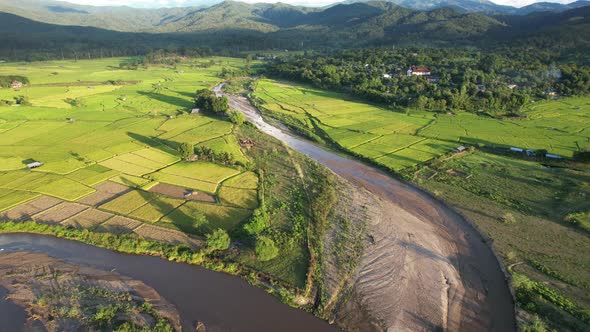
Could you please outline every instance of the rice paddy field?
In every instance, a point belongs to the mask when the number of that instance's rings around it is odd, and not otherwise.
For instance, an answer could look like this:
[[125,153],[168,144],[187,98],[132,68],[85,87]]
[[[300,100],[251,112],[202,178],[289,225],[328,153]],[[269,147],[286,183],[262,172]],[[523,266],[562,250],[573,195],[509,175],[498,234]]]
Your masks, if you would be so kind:
[[416,110],[402,113],[357,101],[344,94],[319,90],[303,85],[265,79],[259,81],[253,95],[260,103],[265,113],[283,120],[285,116],[291,119],[290,123],[315,133],[347,151],[365,158],[395,171],[413,167],[442,155],[463,144],[500,147],[518,147],[528,149],[545,149],[554,154],[571,157],[573,152],[590,146],[590,98],[571,98],[537,102],[526,112],[526,119],[496,119],[464,112],[453,114],[438,114]]
[[[196,90],[213,86],[222,80],[218,75],[223,67],[240,69],[245,63],[242,59],[213,57],[204,59],[193,59],[174,66],[150,66],[133,70],[119,69],[119,63],[126,59],[112,59],[0,64],[0,75],[19,75],[27,77],[31,83],[20,89],[0,89],[0,100],[11,100],[19,96],[27,97],[31,105],[0,105],[0,212],[7,211],[40,197],[50,197],[92,208],[87,213],[70,208],[66,224],[95,226],[105,221],[105,215],[118,217],[200,235],[204,232],[219,227],[230,230],[248,217],[258,205],[256,191],[258,180],[255,174],[239,168],[202,161],[189,163],[181,161],[176,149],[184,142],[208,146],[216,151],[231,153],[236,160],[247,163],[248,159],[243,153],[234,134],[234,125],[227,120],[203,115],[189,115]],[[159,182],[216,196],[216,202],[197,202],[147,191]],[[113,193],[102,191],[103,184],[122,185],[130,190]],[[206,229],[194,224],[196,215],[204,215],[209,223]],[[25,165],[35,160],[44,164],[30,171]],[[62,210],[55,210],[45,219],[58,220]]]

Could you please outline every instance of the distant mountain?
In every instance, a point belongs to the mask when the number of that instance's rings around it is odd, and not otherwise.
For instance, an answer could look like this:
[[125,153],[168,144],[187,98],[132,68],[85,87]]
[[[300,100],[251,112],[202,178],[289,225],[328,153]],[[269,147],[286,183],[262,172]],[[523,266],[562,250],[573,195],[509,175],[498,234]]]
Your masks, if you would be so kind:
[[[384,0],[386,1],[409,9],[427,11],[446,7],[454,9],[461,12],[474,13],[499,14],[524,15],[536,12],[560,12],[581,7],[590,6],[590,0],[582,0],[567,4],[563,4],[547,2],[539,2],[520,8],[509,6],[499,5],[487,0]],[[341,3],[347,4],[371,1],[369,0],[347,0]]]
[[590,6],[590,1],[582,0],[567,4],[562,4],[547,2],[540,2],[536,3],[520,8],[512,13],[520,15],[524,15],[536,12],[562,12],[567,10]]
[[0,0],[0,12],[10,13],[40,22],[63,25],[87,26],[119,31],[145,31],[168,21],[172,21],[202,7],[174,8],[150,9],[143,9],[121,6],[115,7],[79,5],[60,1],[36,0]]
[[[126,49],[133,48],[137,54],[147,47],[164,46],[207,47],[239,50],[271,48],[329,48],[404,45],[429,46],[471,46],[486,47],[514,42],[527,43],[533,41],[538,44],[550,42],[549,46],[560,45],[588,47],[590,7],[577,8],[560,13],[547,12],[524,15],[489,15],[444,7],[426,11],[408,9],[390,2],[374,1],[339,4],[326,8],[310,8],[279,4],[249,4],[241,2],[226,1],[209,7],[194,7],[165,9],[138,9],[126,7],[94,7],[39,0],[1,0],[0,11],[8,12],[0,17],[0,49],[57,48],[64,44],[73,47],[111,48],[115,46]],[[487,1],[477,2],[486,5]]]
[[[463,12],[483,12],[487,13],[500,12],[504,13],[516,10],[516,7],[505,6],[499,5],[487,0],[386,0],[386,1],[406,8],[415,10],[426,11],[447,7]],[[343,3],[365,2],[365,0],[348,0]]]

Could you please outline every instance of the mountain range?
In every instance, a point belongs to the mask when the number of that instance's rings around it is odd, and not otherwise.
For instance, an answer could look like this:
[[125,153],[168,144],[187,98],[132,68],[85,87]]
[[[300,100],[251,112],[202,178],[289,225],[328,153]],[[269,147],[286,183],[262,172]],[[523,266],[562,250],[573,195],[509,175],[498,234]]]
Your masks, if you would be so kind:
[[[484,0],[433,0],[427,1],[409,0],[379,1],[342,3],[323,8],[312,8],[282,4],[250,4],[232,1],[225,1],[211,6],[155,9],[141,9],[126,7],[97,7],[42,0],[0,0],[0,49],[15,50],[30,47],[48,49],[80,47],[101,49],[115,47],[138,50],[152,47],[193,46],[240,49],[288,48],[292,49],[333,48],[395,45],[438,46],[469,46],[486,47],[510,42],[587,47],[590,39],[590,6],[559,11],[552,5],[552,11],[535,12],[524,15],[515,15],[505,11],[490,13],[475,12],[465,9],[467,3],[479,3],[481,9],[492,3]],[[443,3],[455,6],[426,9],[434,3]],[[412,3],[420,4],[424,10],[405,8]],[[579,2],[568,5],[573,7],[584,4]],[[460,2],[464,9],[456,8]]]
[[[12,14],[39,22],[63,25],[86,26],[118,31],[133,32],[184,32],[232,26],[268,32],[279,28],[306,25],[317,25],[318,20],[324,23],[331,17],[344,20],[365,19],[371,16],[376,16],[386,7],[390,10],[394,8],[401,12],[405,10],[422,11],[431,11],[444,8],[450,8],[460,13],[482,13],[490,15],[524,15],[536,12],[561,12],[590,5],[590,1],[584,0],[565,5],[561,4],[541,2],[520,8],[499,5],[487,0],[387,0],[385,4],[377,6],[362,6],[357,4],[373,3],[375,1],[350,0],[324,8],[314,8],[288,5],[280,3],[272,4],[261,3],[257,4],[248,4],[240,2],[221,2],[207,6],[151,9],[124,7],[104,7],[80,5],[59,1],[37,0],[0,0],[0,12]],[[347,8],[347,14],[341,17],[343,8]]]

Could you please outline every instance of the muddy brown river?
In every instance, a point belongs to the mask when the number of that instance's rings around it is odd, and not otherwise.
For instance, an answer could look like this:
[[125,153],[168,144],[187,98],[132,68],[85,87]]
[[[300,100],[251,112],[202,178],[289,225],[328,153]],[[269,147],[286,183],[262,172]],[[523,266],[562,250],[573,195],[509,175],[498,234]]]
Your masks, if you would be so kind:
[[[113,270],[118,273],[141,281],[152,287],[163,297],[176,306],[180,314],[184,331],[194,331],[194,322],[203,321],[210,331],[338,331],[335,327],[306,312],[286,306],[272,296],[237,277],[186,264],[170,262],[156,257],[123,254],[73,241],[48,236],[29,234],[0,234],[0,254],[19,251],[44,253],[72,264],[92,266],[104,270]],[[0,301],[0,331],[12,332],[21,331],[25,318],[24,311],[9,301]],[[4,298],[6,291],[0,287],[0,295]]]

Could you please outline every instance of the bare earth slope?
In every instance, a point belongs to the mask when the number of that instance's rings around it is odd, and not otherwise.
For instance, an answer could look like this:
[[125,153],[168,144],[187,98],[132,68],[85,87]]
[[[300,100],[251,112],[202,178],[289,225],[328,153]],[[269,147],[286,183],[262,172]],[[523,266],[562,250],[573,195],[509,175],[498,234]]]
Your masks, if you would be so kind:
[[[332,153],[265,123],[255,108],[243,97],[230,96],[230,107],[240,110],[263,131],[283,141],[292,148],[307,155],[326,166],[373,198],[371,212],[367,214],[365,248],[352,281],[353,285],[348,302],[342,305],[335,318],[343,325],[361,330],[373,329],[395,331],[428,331],[437,330],[460,331],[512,331],[516,329],[513,300],[499,262],[480,234],[458,214],[425,192],[397,180],[370,166]],[[365,313],[370,321],[361,322],[350,317],[361,314],[360,309]]]

